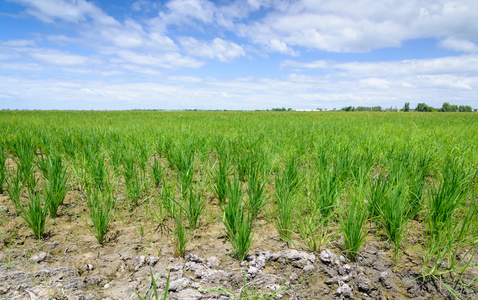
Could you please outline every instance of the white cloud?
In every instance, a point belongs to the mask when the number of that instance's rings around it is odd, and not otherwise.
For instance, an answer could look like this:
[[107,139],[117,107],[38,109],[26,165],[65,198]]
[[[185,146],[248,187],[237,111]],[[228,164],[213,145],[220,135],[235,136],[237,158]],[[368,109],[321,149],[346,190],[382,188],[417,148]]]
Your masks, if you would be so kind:
[[456,57],[447,57],[428,59],[414,59],[398,61],[362,62],[346,62],[326,61],[322,60],[310,62],[300,62],[289,60],[283,62],[281,66],[286,67],[313,69],[327,69],[331,71],[341,70],[346,71],[348,75],[361,76],[384,76],[389,77],[399,75],[411,75],[450,74],[474,74],[478,75],[478,69],[474,66],[478,66],[478,55],[464,55]]
[[463,52],[474,53],[478,52],[478,45],[475,43],[471,42],[467,40],[459,39],[451,37],[441,41],[440,46],[444,48],[449,49],[456,51]]
[[324,0],[314,1],[291,1],[274,2],[274,10],[255,22],[244,23],[237,26],[237,34],[248,38],[254,43],[267,45],[271,40],[275,39],[291,47],[297,46],[333,52],[367,52],[373,49],[384,47],[399,47],[404,40],[420,38],[440,38],[454,36],[467,40],[477,40],[478,24],[476,20],[478,16],[478,2],[473,0],[464,0],[451,2],[447,0],[427,1],[405,1],[398,0],[382,1],[362,0],[352,1],[346,0],[328,1]]
[[207,58],[212,59],[216,58],[223,62],[226,62],[239,57],[245,56],[245,52],[243,48],[235,43],[218,38],[216,38],[210,43],[203,41],[199,41],[192,37],[186,37],[180,39],[181,45],[188,54],[194,56],[203,57]]
[[177,53],[172,52],[170,53],[162,53],[158,55],[148,54],[143,54],[127,50],[121,50],[116,53],[119,59],[113,59],[113,62],[123,62],[143,66],[167,68],[169,69],[174,68],[197,68],[204,64],[198,61],[193,58],[183,56]]
[[75,54],[68,53],[66,52],[62,52],[50,49],[35,49],[28,53],[32,58],[49,63],[57,65],[80,65],[85,64],[89,61],[92,62],[88,57]]

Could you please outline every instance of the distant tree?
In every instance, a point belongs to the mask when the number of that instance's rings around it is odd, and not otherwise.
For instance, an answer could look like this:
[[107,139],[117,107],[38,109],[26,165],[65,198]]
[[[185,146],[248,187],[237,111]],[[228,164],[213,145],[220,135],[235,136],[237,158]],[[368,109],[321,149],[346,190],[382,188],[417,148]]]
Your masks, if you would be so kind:
[[461,105],[458,107],[458,111],[461,112],[471,112],[473,111],[471,106],[467,106]]
[[404,113],[405,112],[409,112],[410,110],[410,104],[409,102],[405,102],[405,104],[403,108]]
[[458,106],[456,105],[452,105],[447,102],[444,102],[440,111],[445,112],[454,112],[458,111]]
[[293,111],[293,109],[292,108],[288,108],[287,111]]
[[426,112],[428,108],[427,104],[423,103],[418,103],[416,109],[415,107],[415,111],[424,112]]
[[376,111],[382,111],[382,110],[381,106],[374,106],[373,108],[372,106],[372,111],[378,112]]

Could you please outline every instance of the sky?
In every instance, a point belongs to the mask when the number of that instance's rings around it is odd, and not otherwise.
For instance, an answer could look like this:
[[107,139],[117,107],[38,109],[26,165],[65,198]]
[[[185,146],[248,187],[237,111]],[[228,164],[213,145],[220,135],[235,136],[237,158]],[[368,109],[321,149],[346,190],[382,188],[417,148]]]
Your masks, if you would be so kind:
[[439,108],[445,102],[478,108],[478,0],[251,0],[172,0],[168,1],[128,0],[103,1],[71,0],[0,0],[0,109],[56,109],[60,110],[179,109],[237,109],[248,110],[281,107],[297,109],[328,109],[357,106],[403,107],[407,101],[413,109],[420,101]]

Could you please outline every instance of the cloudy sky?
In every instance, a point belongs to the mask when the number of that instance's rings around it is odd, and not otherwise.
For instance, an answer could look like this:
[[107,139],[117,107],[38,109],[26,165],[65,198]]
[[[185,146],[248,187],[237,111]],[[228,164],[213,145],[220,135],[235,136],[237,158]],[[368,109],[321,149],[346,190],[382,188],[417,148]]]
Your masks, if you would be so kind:
[[401,108],[406,101],[413,107],[420,101],[439,108],[444,101],[478,107],[478,0],[246,0],[241,1],[173,0],[168,1],[128,0],[105,1],[67,0],[0,0],[0,108],[19,109],[262,109],[276,107],[291,107],[295,109],[336,108],[352,105],[395,107]]

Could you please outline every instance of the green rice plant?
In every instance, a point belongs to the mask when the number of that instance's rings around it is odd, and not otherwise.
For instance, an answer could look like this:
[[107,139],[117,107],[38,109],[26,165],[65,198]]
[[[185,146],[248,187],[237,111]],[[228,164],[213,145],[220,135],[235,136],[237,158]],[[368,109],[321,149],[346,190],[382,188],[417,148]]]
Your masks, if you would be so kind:
[[49,205],[48,207],[51,218],[56,218],[59,206],[63,204],[63,201],[68,191],[67,180],[67,168],[64,164],[60,155],[58,154],[51,153],[47,159],[47,176],[45,181],[46,193],[46,197],[48,200]]
[[332,213],[328,216],[322,215],[319,210],[313,210],[311,213],[303,215],[303,217],[297,224],[297,232],[300,240],[307,250],[313,252],[319,251],[325,246],[331,243],[331,242],[336,236],[339,232],[331,232],[329,229],[329,219],[332,217]]
[[4,193],[5,189],[4,190],[7,179],[7,174],[6,161],[7,157],[5,149],[3,142],[0,142],[0,194]]
[[48,162],[49,164],[48,157],[49,156],[44,149],[40,149],[40,156],[39,154],[36,158],[36,163],[38,168],[41,172],[44,178],[47,179],[48,179]]
[[102,190],[106,188],[108,175],[108,171],[107,166],[105,162],[105,156],[102,150],[100,142],[99,137],[95,135],[86,138],[83,147],[82,160],[83,166],[87,176],[84,180],[84,183],[87,189]]
[[235,257],[240,260],[244,260],[252,246],[254,233],[253,226],[254,219],[247,213],[243,204],[243,196],[242,183],[238,176],[235,176],[232,183],[228,182],[227,189],[227,196],[228,194],[227,202],[221,207],[223,215],[222,221],[226,229],[228,241],[231,243]]
[[163,180],[164,175],[164,171],[161,165],[161,162],[159,158],[157,157],[156,157],[153,159],[153,163],[151,167],[151,171],[152,179],[154,187],[158,188],[160,187]]
[[22,181],[24,185],[28,187],[32,192],[35,187],[36,181],[34,174],[34,163],[36,152],[36,148],[31,139],[30,139],[25,136],[15,141],[13,151],[16,157],[17,163],[17,167],[22,175]]
[[[140,300],[148,300],[153,299],[153,294],[155,300],[159,300],[160,298],[160,294],[158,293],[157,282],[161,275],[161,273],[158,274],[156,278],[154,275],[151,266],[150,269],[151,284],[147,291],[146,292],[144,297],[142,297],[139,293],[135,291],[136,294]],[[168,275],[168,276],[166,280],[166,285],[164,291],[162,292],[161,299],[166,300],[168,299],[169,292],[170,276],[170,272],[169,270]]]
[[230,236],[229,240],[233,248],[233,251],[236,258],[241,261],[245,260],[253,243],[253,238],[255,230],[253,228],[253,223],[254,221],[242,208],[240,216],[236,222],[235,227],[235,232],[234,236]]
[[187,220],[189,224],[189,228],[192,230],[196,229],[200,215],[202,214],[206,207],[206,200],[203,196],[201,192],[197,191],[195,192],[191,186],[184,208]]
[[245,181],[248,174],[249,174],[249,170],[251,166],[252,160],[252,158],[250,154],[247,150],[248,149],[237,149],[235,159],[236,167],[238,175],[241,181],[243,182]]
[[383,174],[380,171],[375,178],[373,178],[370,184],[369,197],[367,205],[370,216],[373,221],[378,221],[380,217],[380,213],[383,209],[384,204],[384,200],[388,192],[390,183],[385,174]]
[[168,182],[164,182],[166,183],[161,187],[160,193],[160,197],[162,202],[162,205],[165,209],[168,214],[172,216],[174,215],[175,195],[175,190],[174,185]]
[[88,229],[90,230],[97,240],[99,244],[103,244],[105,235],[109,232],[110,228],[109,227],[110,222],[113,221],[116,204],[111,191],[106,189],[102,191],[98,190],[89,189],[87,192],[87,202],[89,209],[89,216],[92,223],[91,227],[86,219],[83,220]]
[[268,198],[265,192],[265,185],[262,181],[259,174],[260,170],[255,164],[249,171],[248,180],[248,188],[247,192],[248,196],[246,204],[247,209],[250,215],[252,220],[256,219],[260,211],[268,202]]
[[244,215],[243,200],[243,196],[242,183],[236,175],[232,181],[232,185],[229,181],[227,187],[227,194],[228,196],[227,201],[221,208],[223,215],[222,221],[226,228],[228,236],[228,238],[232,239],[235,237],[238,225],[241,223],[241,219]]
[[317,176],[317,180],[313,180],[312,183],[313,198],[315,205],[315,210],[318,210],[325,220],[329,220],[337,205],[337,200],[339,199],[341,191],[341,184],[339,174],[334,166],[329,167],[327,164],[325,168],[321,168],[316,176]]
[[409,199],[410,207],[409,214],[412,219],[416,217],[422,210],[424,206],[423,197],[426,191],[426,178],[429,174],[430,167],[432,163],[433,159],[433,152],[428,151],[418,156],[418,157],[408,173],[409,191]]
[[214,184],[213,189],[216,196],[219,200],[220,204],[224,204],[226,200],[227,194],[227,186],[229,181],[230,169],[230,159],[226,156],[221,156],[218,163],[213,176],[214,180]]
[[144,191],[144,183],[142,175],[138,167],[136,166],[135,161],[133,154],[129,155],[123,155],[123,173],[125,180],[126,189],[127,195],[128,200],[132,203],[134,207],[138,206],[139,200],[142,196]]
[[32,230],[34,234],[37,239],[41,239],[43,237],[45,229],[48,223],[47,221],[48,217],[48,208],[49,204],[43,197],[40,192],[36,191],[29,191],[29,198],[28,207],[26,208],[21,204],[19,207],[21,211],[21,216],[27,223]]
[[437,187],[430,189],[428,200],[430,237],[433,239],[444,232],[445,227],[450,226],[453,216],[462,204],[464,199],[471,187],[471,183],[474,179],[474,175],[470,174],[465,168],[463,161],[461,159],[454,157],[448,157],[444,164],[441,180]]
[[186,249],[189,239],[186,228],[184,224],[183,217],[183,211],[180,207],[173,210],[175,212],[174,219],[174,227],[172,232],[173,236],[172,244],[173,248],[173,253],[175,257],[184,257]]
[[408,200],[408,191],[406,186],[402,183],[395,187],[390,189],[388,193],[384,195],[383,204],[379,209],[380,219],[379,221],[385,229],[389,239],[394,245],[394,259],[397,260],[400,245],[408,222],[410,218],[409,212],[410,208]]
[[19,168],[14,171],[12,169],[8,177],[6,190],[15,208],[17,216],[21,214],[21,208],[20,210],[21,204],[20,199],[24,188],[21,181],[22,179],[22,173],[21,175]]
[[352,191],[353,195],[350,195],[349,203],[347,203],[347,208],[343,207],[341,215],[339,219],[344,242],[343,248],[349,258],[353,261],[355,261],[359,250],[363,244],[368,233],[365,229],[365,225],[367,220],[367,210],[364,204],[365,197],[364,196],[364,189],[363,185],[357,186],[355,191]]
[[293,193],[290,188],[288,181],[283,179],[287,177],[280,177],[277,173],[275,179],[276,190],[275,192],[277,204],[277,216],[274,221],[274,225],[281,239],[287,242],[291,242],[291,235],[292,231],[293,219],[295,208],[296,203],[295,202]]
[[[472,263],[473,259],[476,254],[474,250],[478,245],[478,237],[473,234],[473,228],[474,224],[473,220],[478,212],[478,204],[476,200],[472,200],[463,215],[460,212],[460,216],[456,215],[447,225],[442,228],[443,232],[432,239],[427,246],[427,250],[424,256],[424,269],[422,272],[422,277],[431,277],[439,279],[443,276],[447,274],[451,275],[455,283],[454,287],[447,286],[447,288],[456,289],[458,285],[465,286],[462,277],[466,270],[472,267]],[[459,251],[463,251],[463,248],[467,250],[461,255],[462,260],[458,261]],[[442,264],[447,263],[445,268]]]
[[193,143],[192,139],[189,138],[186,143],[183,147],[177,146],[172,150],[168,151],[167,158],[170,164],[176,171],[178,175],[179,181],[179,185],[182,198],[185,198],[188,191],[192,183],[194,172],[195,145]]
[[[280,184],[281,186],[286,188],[289,192],[293,192],[299,187],[302,182],[301,176],[300,174],[298,161],[292,154],[286,162],[284,172],[280,178]],[[277,182],[277,177],[276,179],[276,184]]]

